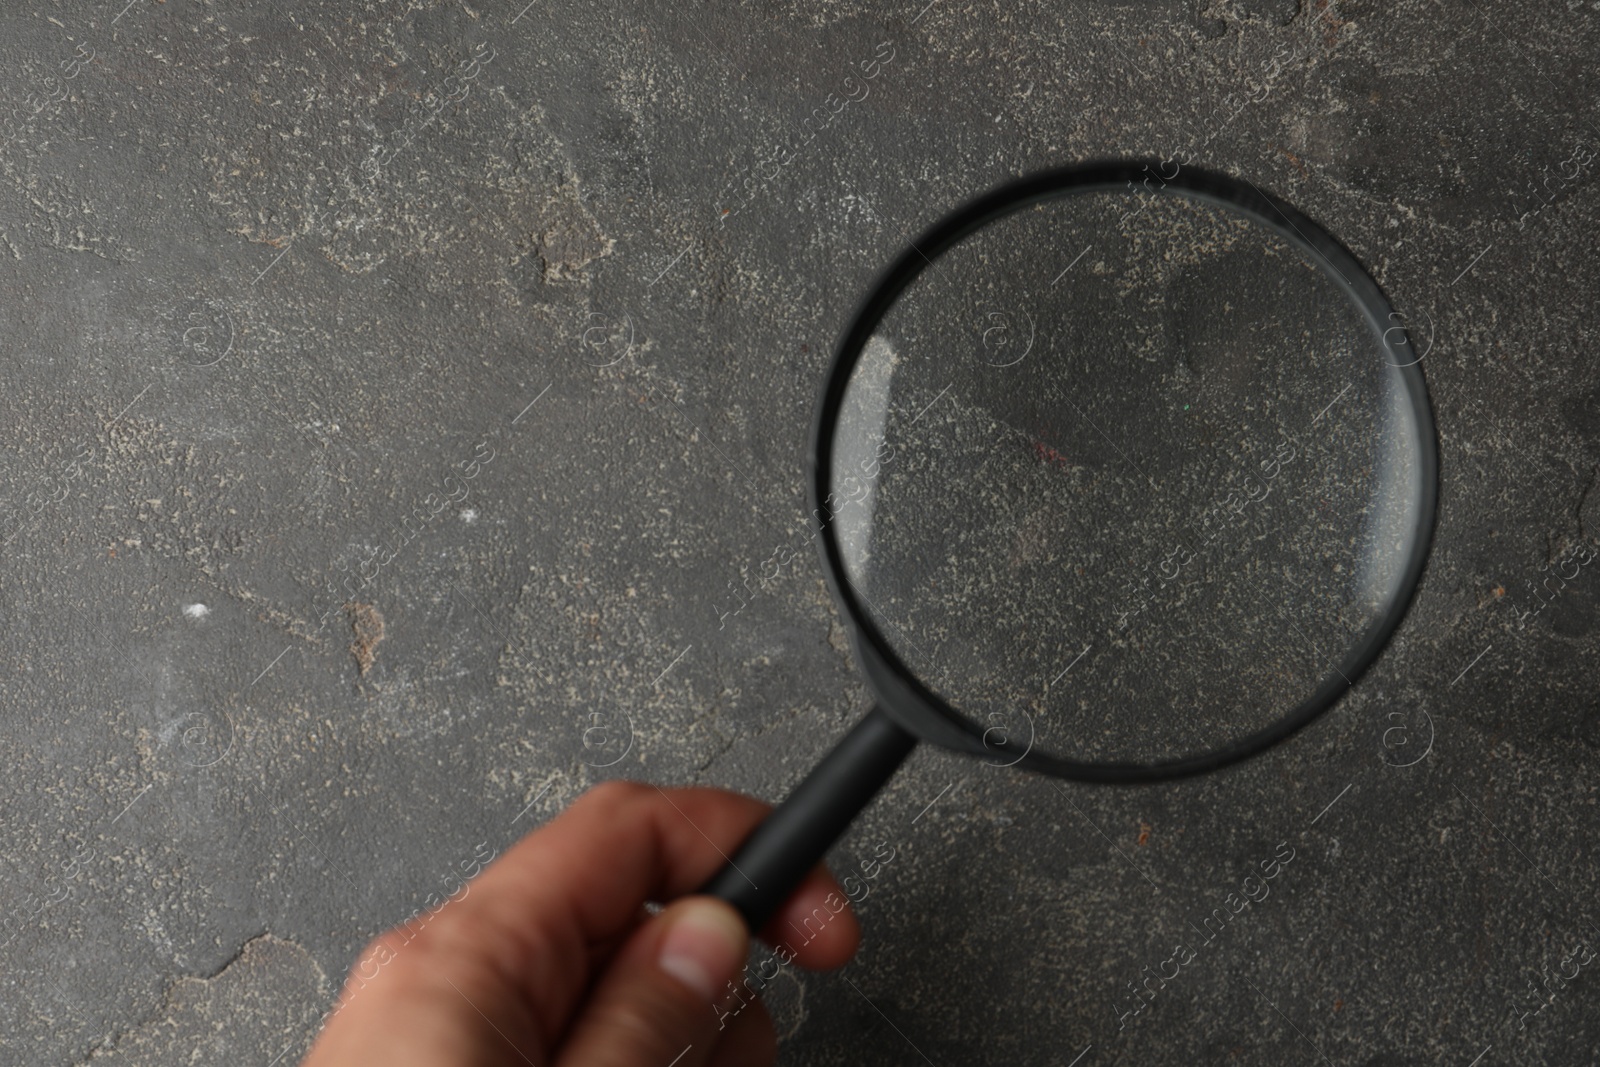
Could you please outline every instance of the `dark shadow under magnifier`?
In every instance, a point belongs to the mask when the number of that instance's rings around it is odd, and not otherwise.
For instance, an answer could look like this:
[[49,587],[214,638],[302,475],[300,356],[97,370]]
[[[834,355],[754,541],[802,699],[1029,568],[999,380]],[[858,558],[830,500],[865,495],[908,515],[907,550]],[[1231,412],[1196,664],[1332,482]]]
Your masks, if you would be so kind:
[[728,900],[759,930],[921,739],[1005,765],[1086,781],[1128,785],[1218,770],[1288,737],[1333,705],[1375,659],[1403,617],[1428,556],[1437,494],[1437,445],[1425,382],[1402,320],[1349,251],[1303,215],[1251,185],[1221,175],[1142,163],[1103,163],[1049,171],[994,190],[942,220],[892,264],[846,332],[822,393],[811,449],[810,492],[831,590],[853,626],[854,650],[877,704],[756,831],[703,891]]

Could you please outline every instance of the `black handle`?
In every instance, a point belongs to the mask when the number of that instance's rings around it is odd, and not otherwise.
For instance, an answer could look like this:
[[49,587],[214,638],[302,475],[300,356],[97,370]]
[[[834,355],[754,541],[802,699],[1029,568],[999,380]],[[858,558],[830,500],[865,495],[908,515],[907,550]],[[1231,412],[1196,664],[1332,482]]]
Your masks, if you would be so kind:
[[917,738],[900,727],[876,706],[838,743],[741,846],[733,859],[703,886],[699,892],[726,900],[742,914],[751,932],[758,932],[893,774],[917,743]]

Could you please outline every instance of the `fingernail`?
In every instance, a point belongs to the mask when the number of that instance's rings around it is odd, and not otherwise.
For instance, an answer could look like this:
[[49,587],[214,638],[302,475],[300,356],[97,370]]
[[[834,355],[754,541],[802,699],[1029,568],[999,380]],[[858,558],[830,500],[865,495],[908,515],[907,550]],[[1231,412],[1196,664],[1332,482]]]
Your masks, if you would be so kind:
[[698,898],[680,902],[669,909],[667,932],[660,943],[658,967],[707,1000],[715,1000],[740,967],[748,950],[748,934],[738,913],[724,902],[710,898]]

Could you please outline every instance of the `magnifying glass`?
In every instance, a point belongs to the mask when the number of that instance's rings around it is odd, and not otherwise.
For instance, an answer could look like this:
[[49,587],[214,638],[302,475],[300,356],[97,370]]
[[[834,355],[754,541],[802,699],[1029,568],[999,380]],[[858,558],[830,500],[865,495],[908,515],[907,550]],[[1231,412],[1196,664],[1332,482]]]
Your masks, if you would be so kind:
[[1402,320],[1349,251],[1298,211],[1241,180],[1172,165],[1118,162],[1063,168],[1019,180],[961,207],[916,241],[884,274],[845,334],[820,398],[810,456],[809,491],[827,575],[876,705],[754,833],[702,891],[725,899],[759,930],[921,739],[1003,765],[1084,781],[1123,784],[1168,780],[1224,768],[1289,737],[1331,707],[1376,658],[1405,614],[1428,555],[1437,496],[1438,450],[1425,381]]

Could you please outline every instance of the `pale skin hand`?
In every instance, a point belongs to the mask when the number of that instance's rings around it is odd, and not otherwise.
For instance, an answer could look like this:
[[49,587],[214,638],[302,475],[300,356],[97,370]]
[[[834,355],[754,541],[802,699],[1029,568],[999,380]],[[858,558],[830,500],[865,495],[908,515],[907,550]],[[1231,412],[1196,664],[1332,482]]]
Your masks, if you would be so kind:
[[[610,782],[590,790],[549,824],[524,838],[470,883],[466,895],[440,907],[418,931],[388,930],[363,951],[341,996],[342,1009],[328,1021],[302,1067],[580,1067],[666,1067],[679,1057],[674,1067],[763,1067],[776,1061],[774,1026],[758,1001],[718,1022],[728,982],[741,978],[749,938],[734,909],[709,897],[686,897],[715,872],[770,808],[743,795],[705,788],[666,790],[634,783]],[[860,929],[848,906],[795,951],[795,964],[814,970],[841,966],[855,954]],[[830,897],[839,902],[845,894],[820,865],[763,931],[768,943],[782,943],[792,921],[798,926]],[[642,906],[648,901],[673,902],[653,917]],[[381,962],[364,986],[354,978],[364,965],[368,975]]]

